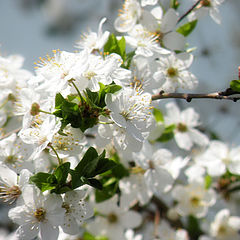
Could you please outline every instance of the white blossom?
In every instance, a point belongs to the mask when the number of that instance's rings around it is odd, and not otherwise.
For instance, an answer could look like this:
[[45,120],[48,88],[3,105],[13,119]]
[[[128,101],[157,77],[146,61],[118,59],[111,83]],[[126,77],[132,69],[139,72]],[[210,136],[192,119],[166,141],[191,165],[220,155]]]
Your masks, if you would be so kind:
[[9,217],[15,222],[20,225],[17,230],[17,234],[19,239],[26,240],[31,240],[39,235],[42,240],[57,239],[59,231],[58,226],[63,224],[65,210],[62,207],[62,198],[58,195],[52,194],[45,196],[40,193],[39,189],[31,185],[26,185],[22,193],[24,204],[11,209],[9,212]]
[[171,102],[166,105],[167,113],[165,119],[165,123],[167,126],[173,124],[176,126],[174,132],[174,138],[176,142],[179,147],[186,150],[190,150],[192,148],[193,144],[196,144],[201,146],[205,146],[207,145],[209,141],[207,137],[202,133],[198,130],[196,129],[200,124],[199,119],[199,115],[195,111],[193,108],[188,108],[184,110],[181,112],[177,105],[175,103]]

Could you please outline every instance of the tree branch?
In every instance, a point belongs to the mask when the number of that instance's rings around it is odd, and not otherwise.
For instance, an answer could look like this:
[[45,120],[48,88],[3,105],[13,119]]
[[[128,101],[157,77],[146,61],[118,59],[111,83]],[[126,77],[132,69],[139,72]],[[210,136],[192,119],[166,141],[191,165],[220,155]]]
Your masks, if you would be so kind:
[[236,102],[239,100],[240,100],[240,96],[231,96],[233,95],[240,94],[239,92],[234,91],[230,88],[229,88],[224,91],[220,92],[208,93],[206,94],[202,93],[198,94],[188,93],[166,93],[163,91],[162,90],[159,94],[153,95],[152,96],[152,100],[156,100],[169,98],[180,99],[184,99],[188,102],[191,102],[192,99],[203,99],[201,98],[208,99],[214,99],[221,100],[219,99],[230,100]]
[[198,0],[189,10],[180,17],[179,18],[177,22],[178,23],[181,21],[189,14],[194,10],[194,8],[198,7],[197,6],[201,1],[202,0]]

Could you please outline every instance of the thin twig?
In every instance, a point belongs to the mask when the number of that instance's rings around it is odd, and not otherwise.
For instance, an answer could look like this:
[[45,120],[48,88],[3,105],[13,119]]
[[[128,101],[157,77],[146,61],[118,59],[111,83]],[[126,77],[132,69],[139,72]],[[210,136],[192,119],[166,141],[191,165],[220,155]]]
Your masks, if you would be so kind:
[[20,128],[18,128],[10,132],[5,134],[0,137],[0,141],[5,138],[9,137],[10,135],[14,133],[18,133],[22,128],[21,126]]
[[192,99],[214,99],[221,100],[219,99],[230,100],[236,102],[239,100],[240,100],[240,97],[232,96],[233,95],[240,94],[239,92],[236,92],[229,88],[227,90],[220,92],[207,93],[207,94],[202,93],[198,94],[188,93],[166,93],[163,91],[162,91],[158,94],[152,96],[152,100],[164,99],[169,98],[180,99],[184,99],[188,102],[191,102]]
[[180,17],[179,18],[177,22],[178,23],[181,21],[189,14],[194,10],[201,1],[202,0],[198,0],[189,10]]

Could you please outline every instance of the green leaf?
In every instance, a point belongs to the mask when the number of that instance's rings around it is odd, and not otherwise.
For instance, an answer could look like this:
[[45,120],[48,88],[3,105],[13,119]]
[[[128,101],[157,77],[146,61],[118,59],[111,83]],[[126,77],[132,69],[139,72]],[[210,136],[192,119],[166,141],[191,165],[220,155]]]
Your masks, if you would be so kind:
[[100,87],[99,94],[99,102],[98,106],[104,108],[106,105],[105,101],[105,97],[107,93],[112,93],[112,94],[120,90],[121,90],[122,87],[120,86],[115,84],[105,85],[99,82]]
[[98,175],[112,169],[118,165],[118,164],[113,161],[106,158],[102,158],[100,159],[99,160],[97,166],[95,170],[95,174]]
[[126,59],[122,65],[123,68],[128,69],[130,68],[131,63],[132,59],[135,54],[135,50],[133,51],[132,51],[126,54]]
[[33,183],[43,192],[47,190],[51,190],[56,188],[57,184],[57,180],[56,177],[49,173],[40,172],[30,177],[30,182]]
[[118,41],[116,37],[113,33],[109,36],[108,40],[104,46],[104,52],[107,53],[112,54],[110,53],[115,53],[121,56],[123,61],[125,61],[126,57],[125,47],[126,48],[125,38],[123,37],[119,40]]
[[189,22],[181,26],[177,29],[177,32],[181,34],[186,37],[187,36],[194,30],[197,24],[197,20],[195,20],[190,22]]
[[90,147],[84,155],[82,159],[75,169],[79,174],[81,176],[85,176],[86,173],[89,172],[89,169],[87,169],[88,165],[96,159],[98,158],[98,154],[96,150],[94,149],[96,148]]
[[58,166],[57,169],[53,172],[55,173],[53,173],[57,180],[58,184],[62,184],[65,183],[70,169],[70,162],[65,162],[67,163],[63,163],[63,164]]
[[61,105],[65,99],[63,97],[60,93],[57,93],[55,97],[55,108],[58,109],[59,109]]
[[209,189],[211,187],[212,181],[212,177],[210,175],[206,175],[205,178],[205,189]]
[[102,190],[103,188],[101,182],[98,180],[93,178],[89,178],[88,180],[87,178],[86,184],[87,184],[99,190]]
[[156,121],[159,122],[164,122],[164,117],[162,113],[159,109],[155,108],[153,110],[153,114],[155,118]]
[[128,177],[129,175],[129,171],[121,164],[119,164],[111,170],[113,175],[114,176],[119,179],[123,178],[124,177]]
[[202,231],[201,231],[199,223],[197,218],[191,215],[189,217],[188,215],[187,229],[190,236],[190,239],[198,239],[199,237],[202,233]]
[[234,80],[230,82],[230,87],[233,91],[240,92],[240,80]]
[[95,201],[98,203],[102,202],[113,197],[118,191],[119,193],[118,183],[119,183],[117,178],[111,177],[113,178],[107,179],[102,179],[102,182],[106,181],[103,185],[103,189],[101,191],[97,190],[95,192]]
[[96,237],[88,232],[84,232],[83,239],[84,240],[109,240],[107,237],[103,236],[96,236]]
[[168,126],[167,126],[162,134],[156,141],[162,142],[166,142],[170,140],[174,137],[174,129],[177,127],[173,124]]
[[118,41],[118,45],[120,54],[119,54],[122,58],[124,61],[126,57],[126,51],[125,53],[126,46],[126,42],[124,37],[123,37],[119,40]]
[[70,170],[70,172],[72,179],[72,189],[75,189],[85,184],[85,182],[84,184],[85,179],[82,179],[78,172],[74,170]]

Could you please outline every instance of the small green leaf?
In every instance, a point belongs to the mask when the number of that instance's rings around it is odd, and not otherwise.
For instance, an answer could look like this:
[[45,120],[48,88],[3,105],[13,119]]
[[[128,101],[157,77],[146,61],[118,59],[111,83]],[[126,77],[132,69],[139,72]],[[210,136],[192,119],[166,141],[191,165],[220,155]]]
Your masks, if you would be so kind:
[[72,179],[72,189],[75,189],[85,184],[84,181],[86,179],[82,179],[80,174],[79,176],[79,174],[78,171],[72,170],[70,170],[70,172]]
[[106,158],[101,158],[100,160],[99,158],[98,164],[95,170],[95,175],[98,175],[112,169],[118,165],[113,161]]
[[88,180],[87,178],[86,184],[87,184],[99,190],[102,190],[103,189],[102,185],[100,181],[94,178],[89,178]]
[[83,239],[84,240],[109,240],[107,237],[103,236],[96,236],[96,237],[88,232],[84,232]]
[[135,50],[133,51],[132,51],[126,54],[126,59],[122,65],[121,67],[126,68],[124,69],[129,69],[131,64],[132,59],[135,54]]
[[240,92],[240,80],[234,80],[230,82],[230,87],[233,91]]
[[123,61],[125,61],[126,57],[125,47],[126,48],[125,38],[123,37],[119,40],[118,41],[116,37],[113,33],[109,36],[108,40],[104,46],[104,52],[109,53],[115,53],[121,56]]
[[126,48],[126,42],[124,37],[123,37],[118,41],[118,45],[120,54],[119,54],[122,58],[125,62],[126,54],[125,50]]
[[205,178],[205,189],[209,189],[212,183],[212,177],[210,175],[206,175]]
[[164,132],[162,134],[156,141],[162,142],[166,142],[170,140],[174,137],[174,129],[177,127],[173,124],[165,128]]
[[58,109],[59,109],[61,105],[65,99],[63,97],[60,93],[57,93],[55,97],[55,108]]
[[197,218],[191,215],[189,215],[187,221],[188,219],[187,224],[187,229],[190,236],[190,239],[198,239],[199,237],[202,233],[201,229],[200,228],[199,222]]
[[177,32],[181,34],[186,37],[187,36],[194,30],[197,24],[197,20],[195,20],[190,22],[189,22],[181,26],[177,29]]
[[155,108],[153,110],[153,114],[155,118],[156,121],[159,122],[164,122],[164,117],[162,113],[159,109]]
[[97,189],[96,188],[95,195],[95,199],[97,203],[99,203],[111,198],[118,192],[119,192],[118,184],[118,180],[115,178],[111,178],[103,185],[103,189],[101,191]]
[[30,177],[30,182],[34,183],[39,189],[43,192],[47,190],[51,190],[56,188],[57,184],[57,180],[56,177],[49,173],[40,172]]
[[62,184],[65,183],[69,172],[70,166],[70,162],[65,162],[67,163],[63,163],[63,164],[58,166],[56,170],[53,172],[55,173],[53,173],[57,180],[58,184]]
[[94,160],[94,159],[98,158],[98,154],[96,150],[94,149],[96,148],[90,147],[84,155],[82,159],[75,169],[79,174],[81,176],[85,176],[86,172],[90,171],[87,168],[89,163],[93,162]]

